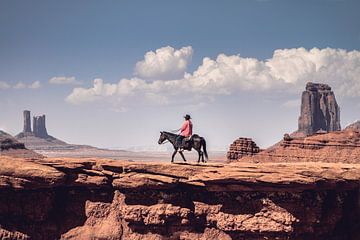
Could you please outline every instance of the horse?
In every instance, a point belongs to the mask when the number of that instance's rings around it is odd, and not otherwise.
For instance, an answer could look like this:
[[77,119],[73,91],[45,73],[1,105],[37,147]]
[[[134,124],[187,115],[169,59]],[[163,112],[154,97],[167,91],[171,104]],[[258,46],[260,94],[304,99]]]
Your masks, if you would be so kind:
[[[207,161],[208,157],[208,156],[206,148],[206,142],[204,138],[196,134],[195,133],[187,143],[185,150],[191,151],[192,147],[193,148],[198,152],[198,164],[202,159],[202,162],[206,162],[204,159],[204,155]],[[172,163],[174,162],[174,158],[176,154],[178,151],[178,147],[176,143],[176,139],[178,135],[173,133],[162,131],[164,132],[160,132],[160,137],[158,141],[158,144],[163,144],[167,140],[172,144],[174,148],[174,152],[173,152],[171,161]],[[180,154],[183,160],[186,162],[185,156],[184,155],[182,151],[179,151]]]

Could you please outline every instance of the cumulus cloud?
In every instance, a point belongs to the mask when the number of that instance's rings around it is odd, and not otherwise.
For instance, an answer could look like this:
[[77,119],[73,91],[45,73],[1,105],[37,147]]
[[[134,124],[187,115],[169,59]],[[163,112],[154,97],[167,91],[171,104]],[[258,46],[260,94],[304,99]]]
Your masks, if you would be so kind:
[[0,89],[7,89],[11,87],[7,82],[1,81],[0,82]]
[[19,82],[15,85],[12,87],[15,89],[23,89],[27,87],[28,86],[24,83],[20,81],[21,82]]
[[37,89],[41,87],[41,85],[40,81],[35,81],[27,87],[31,88],[29,89]]
[[14,85],[10,85],[9,83],[2,81],[0,81],[0,89],[11,89],[9,88],[18,89],[23,89],[27,88],[32,89],[37,89],[41,87],[41,85],[40,81],[34,81],[33,83],[29,84],[28,85],[21,81],[20,81]]
[[56,77],[51,77],[53,78],[49,79],[49,83],[51,84],[64,85],[75,85],[80,84],[80,82],[76,80],[76,78],[72,76],[73,77],[58,76]]
[[178,50],[174,49],[173,47],[167,46],[168,47],[158,48],[155,52],[151,51],[147,52],[144,56],[143,60],[136,63],[135,70],[135,75],[140,78],[147,79],[161,79],[168,80],[175,79],[183,77],[183,76],[192,57],[193,51],[191,46],[184,47]]
[[[238,55],[231,55],[219,54],[216,59],[204,58],[201,65],[192,73],[185,73],[182,78],[166,80],[162,79],[147,81],[142,78],[121,79],[118,83],[106,83],[101,79],[95,79],[92,88],[75,88],[66,100],[71,103],[77,104],[105,99],[109,99],[113,102],[119,102],[125,105],[129,103],[129,99],[134,98],[138,103],[140,99],[158,104],[169,104],[173,102],[189,101],[195,104],[202,102],[206,99],[212,99],[218,95],[228,95],[243,91],[283,91],[297,94],[304,89],[305,85],[308,81],[327,83],[333,88],[337,95],[349,97],[360,97],[360,52],[329,48],[321,49],[315,48],[308,50],[304,48],[296,48],[292,49],[277,49],[271,58],[264,60],[253,58],[245,58]],[[153,65],[155,69],[159,69],[162,64],[158,62]],[[293,102],[289,102],[287,106],[295,105]],[[157,53],[152,53],[153,57],[157,58]],[[169,50],[174,53],[181,50]]]

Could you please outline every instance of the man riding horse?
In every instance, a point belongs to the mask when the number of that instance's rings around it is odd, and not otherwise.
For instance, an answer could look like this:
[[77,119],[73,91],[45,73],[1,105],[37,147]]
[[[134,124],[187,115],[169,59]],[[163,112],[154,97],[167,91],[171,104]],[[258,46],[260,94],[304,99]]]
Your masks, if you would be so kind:
[[[183,160],[186,161],[185,157],[183,153],[183,150],[191,151],[191,149],[195,149],[198,153],[198,164],[200,161],[205,162],[207,158],[208,160],[208,156],[206,148],[206,142],[204,138],[196,134],[192,135],[192,128],[193,126],[190,120],[192,118],[188,114],[184,116],[185,121],[180,129],[174,131],[180,131],[180,135],[169,132],[164,131],[160,132],[160,136],[157,144],[163,144],[167,142],[167,141],[171,143],[174,147],[174,151],[171,158],[172,163],[177,152],[179,152]],[[186,140],[184,144],[183,140]]]
[[180,134],[177,136],[176,141],[176,145],[179,149],[179,152],[182,152],[186,147],[184,143],[183,144],[184,139],[189,140],[191,139],[189,139],[192,135],[192,131],[193,125],[190,119],[191,119],[190,115],[188,114],[187,113],[184,117],[185,119],[184,123],[183,123],[181,128],[176,131],[180,131]]

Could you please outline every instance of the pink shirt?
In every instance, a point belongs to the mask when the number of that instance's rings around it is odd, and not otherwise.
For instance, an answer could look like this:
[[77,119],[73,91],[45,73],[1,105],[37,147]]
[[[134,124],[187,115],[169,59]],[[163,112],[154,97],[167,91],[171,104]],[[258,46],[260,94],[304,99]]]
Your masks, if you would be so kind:
[[190,120],[186,120],[183,124],[181,128],[180,135],[186,137],[188,137],[192,135],[192,122]]

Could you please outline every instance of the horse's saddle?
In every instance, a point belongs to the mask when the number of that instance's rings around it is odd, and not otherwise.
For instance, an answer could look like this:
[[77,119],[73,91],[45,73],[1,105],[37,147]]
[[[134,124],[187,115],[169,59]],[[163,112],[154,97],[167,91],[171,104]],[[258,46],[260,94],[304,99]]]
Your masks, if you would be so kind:
[[188,137],[185,137],[183,140],[182,145],[185,149],[190,150],[191,150],[192,146],[193,139],[197,136],[199,135],[196,134],[194,134]]

